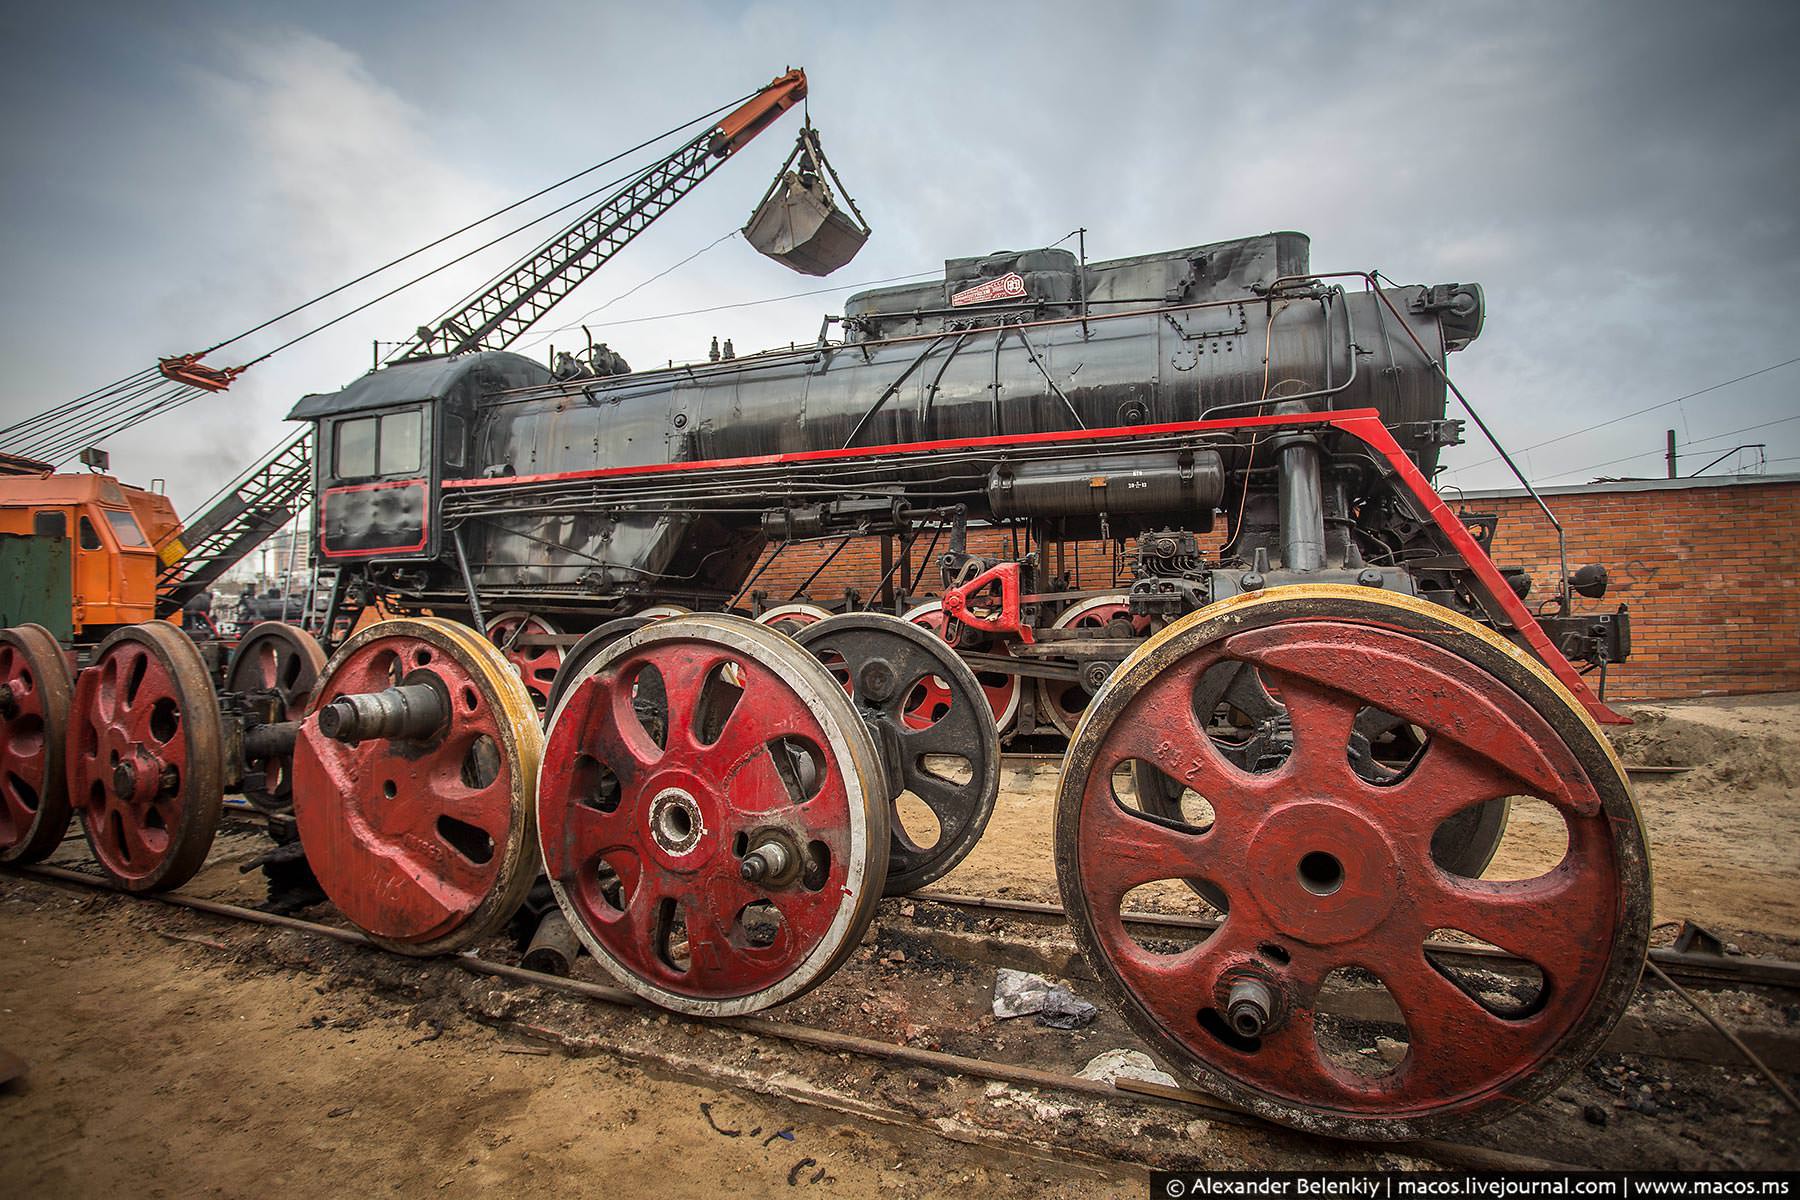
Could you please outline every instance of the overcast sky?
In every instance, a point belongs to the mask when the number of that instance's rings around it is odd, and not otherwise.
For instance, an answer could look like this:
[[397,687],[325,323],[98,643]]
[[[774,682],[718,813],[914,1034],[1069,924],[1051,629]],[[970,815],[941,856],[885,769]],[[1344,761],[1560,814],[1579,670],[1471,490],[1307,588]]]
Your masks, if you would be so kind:
[[[1540,443],[1800,356],[1800,90],[1794,86],[1800,7],[1791,3],[1633,4],[1046,4],[510,3],[67,2],[5,5],[4,139],[0,424],[238,331],[488,211],[804,65],[824,145],[876,232],[858,259],[827,281],[792,275],[733,236],[793,143],[794,118],[773,128],[550,314],[546,330],[587,321],[634,364],[701,357],[715,333],[746,351],[812,337],[854,284],[940,270],[943,258],[1051,243],[1084,225],[1093,258],[1140,254],[1280,228],[1310,233],[1315,270],[1379,268],[1400,281],[1480,281],[1490,304],[1485,335],[1451,362],[1455,377],[1537,482],[1576,483],[1599,474],[1661,474],[1663,429],[1678,429],[1688,472],[1740,442],[1766,442],[1769,472],[1800,471],[1800,365],[1796,363],[1586,434]],[[135,483],[162,476],[184,512],[284,435],[283,415],[299,394],[338,388],[369,366],[371,338],[397,339],[506,265],[504,250],[394,299],[255,368],[233,387],[108,442],[116,473]],[[1507,482],[1484,444],[1452,451],[1447,481],[1471,488]],[[216,355],[219,366],[252,357],[308,324],[303,317]],[[841,290],[678,319],[636,320],[835,287]]]

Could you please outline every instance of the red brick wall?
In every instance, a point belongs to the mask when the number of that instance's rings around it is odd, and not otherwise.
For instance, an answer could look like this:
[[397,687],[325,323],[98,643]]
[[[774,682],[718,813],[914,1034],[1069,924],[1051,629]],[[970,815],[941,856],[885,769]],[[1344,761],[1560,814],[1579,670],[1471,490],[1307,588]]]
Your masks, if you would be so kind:
[[[1570,568],[1598,562],[1611,571],[1612,585],[1602,601],[1578,600],[1578,609],[1631,606],[1633,655],[1609,672],[1608,698],[1627,700],[1800,689],[1800,482],[1630,491],[1595,489],[1547,498],[1567,529]],[[1528,497],[1470,498],[1468,509],[1501,513],[1495,556],[1502,566],[1526,566],[1534,578],[1533,605],[1553,596],[1557,562],[1555,533]],[[826,603],[852,585],[871,595],[882,576],[879,540],[870,537],[849,544],[807,590],[810,597]],[[790,546],[754,583],[771,604],[786,601],[838,543]],[[1079,588],[1105,588],[1113,581],[1111,546],[1089,543],[1081,546]],[[970,552],[992,554],[1011,544],[1004,534],[977,530],[970,535]],[[934,565],[915,570],[914,592],[936,593],[939,575]],[[915,550],[915,563],[923,556],[928,535]],[[1076,566],[1071,545],[1068,567]]]
[[[1610,673],[1608,698],[1643,699],[1800,689],[1800,482],[1632,491],[1590,491],[1546,497],[1566,529],[1570,569],[1592,562],[1608,567],[1612,585],[1602,601],[1577,601],[1582,608],[1628,604],[1632,615],[1632,655]],[[1528,497],[1470,500],[1469,508],[1502,514],[1494,555],[1499,564],[1527,566],[1535,582],[1530,604],[1553,595],[1557,565],[1555,531]]]

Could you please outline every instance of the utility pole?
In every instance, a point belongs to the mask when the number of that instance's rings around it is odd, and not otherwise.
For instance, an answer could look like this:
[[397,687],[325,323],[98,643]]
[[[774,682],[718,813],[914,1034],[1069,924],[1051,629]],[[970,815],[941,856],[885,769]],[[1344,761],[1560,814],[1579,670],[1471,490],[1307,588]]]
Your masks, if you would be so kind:
[[1676,431],[1669,428],[1666,432],[1666,450],[1667,478],[1674,479],[1678,477],[1677,460],[1677,442]]

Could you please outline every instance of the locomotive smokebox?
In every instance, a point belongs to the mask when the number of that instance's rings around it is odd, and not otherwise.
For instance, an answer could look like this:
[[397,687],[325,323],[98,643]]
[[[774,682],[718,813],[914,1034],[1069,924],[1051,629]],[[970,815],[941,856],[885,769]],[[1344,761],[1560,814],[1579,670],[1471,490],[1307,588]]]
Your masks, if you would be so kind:
[[1098,529],[1102,518],[1117,535],[1136,531],[1135,517],[1182,512],[1192,528],[1210,529],[1213,512],[1223,494],[1224,474],[1221,456],[1213,450],[1130,452],[1000,464],[990,472],[985,489],[993,513],[998,517],[1057,518],[1072,520],[1084,529]]

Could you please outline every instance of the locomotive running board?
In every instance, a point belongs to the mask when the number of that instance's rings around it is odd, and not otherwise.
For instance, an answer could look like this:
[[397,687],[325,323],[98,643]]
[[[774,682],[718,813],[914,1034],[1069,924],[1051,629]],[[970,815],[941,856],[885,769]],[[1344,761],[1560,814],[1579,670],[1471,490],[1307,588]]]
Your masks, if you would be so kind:
[[1530,651],[1600,724],[1629,724],[1631,720],[1605,704],[1591,691],[1572,663],[1559,651],[1483,549],[1434,490],[1383,423],[1377,409],[1365,408],[1326,413],[1260,416],[968,438],[606,468],[581,471],[443,481],[444,490],[505,489],[534,485],[820,464],[859,459],[903,460],[957,450],[1005,449],[1138,440],[1158,436],[1213,433],[1249,429],[1257,431],[1325,427],[1356,439],[1375,451],[1451,547],[1465,562],[1484,608],[1510,622]]

